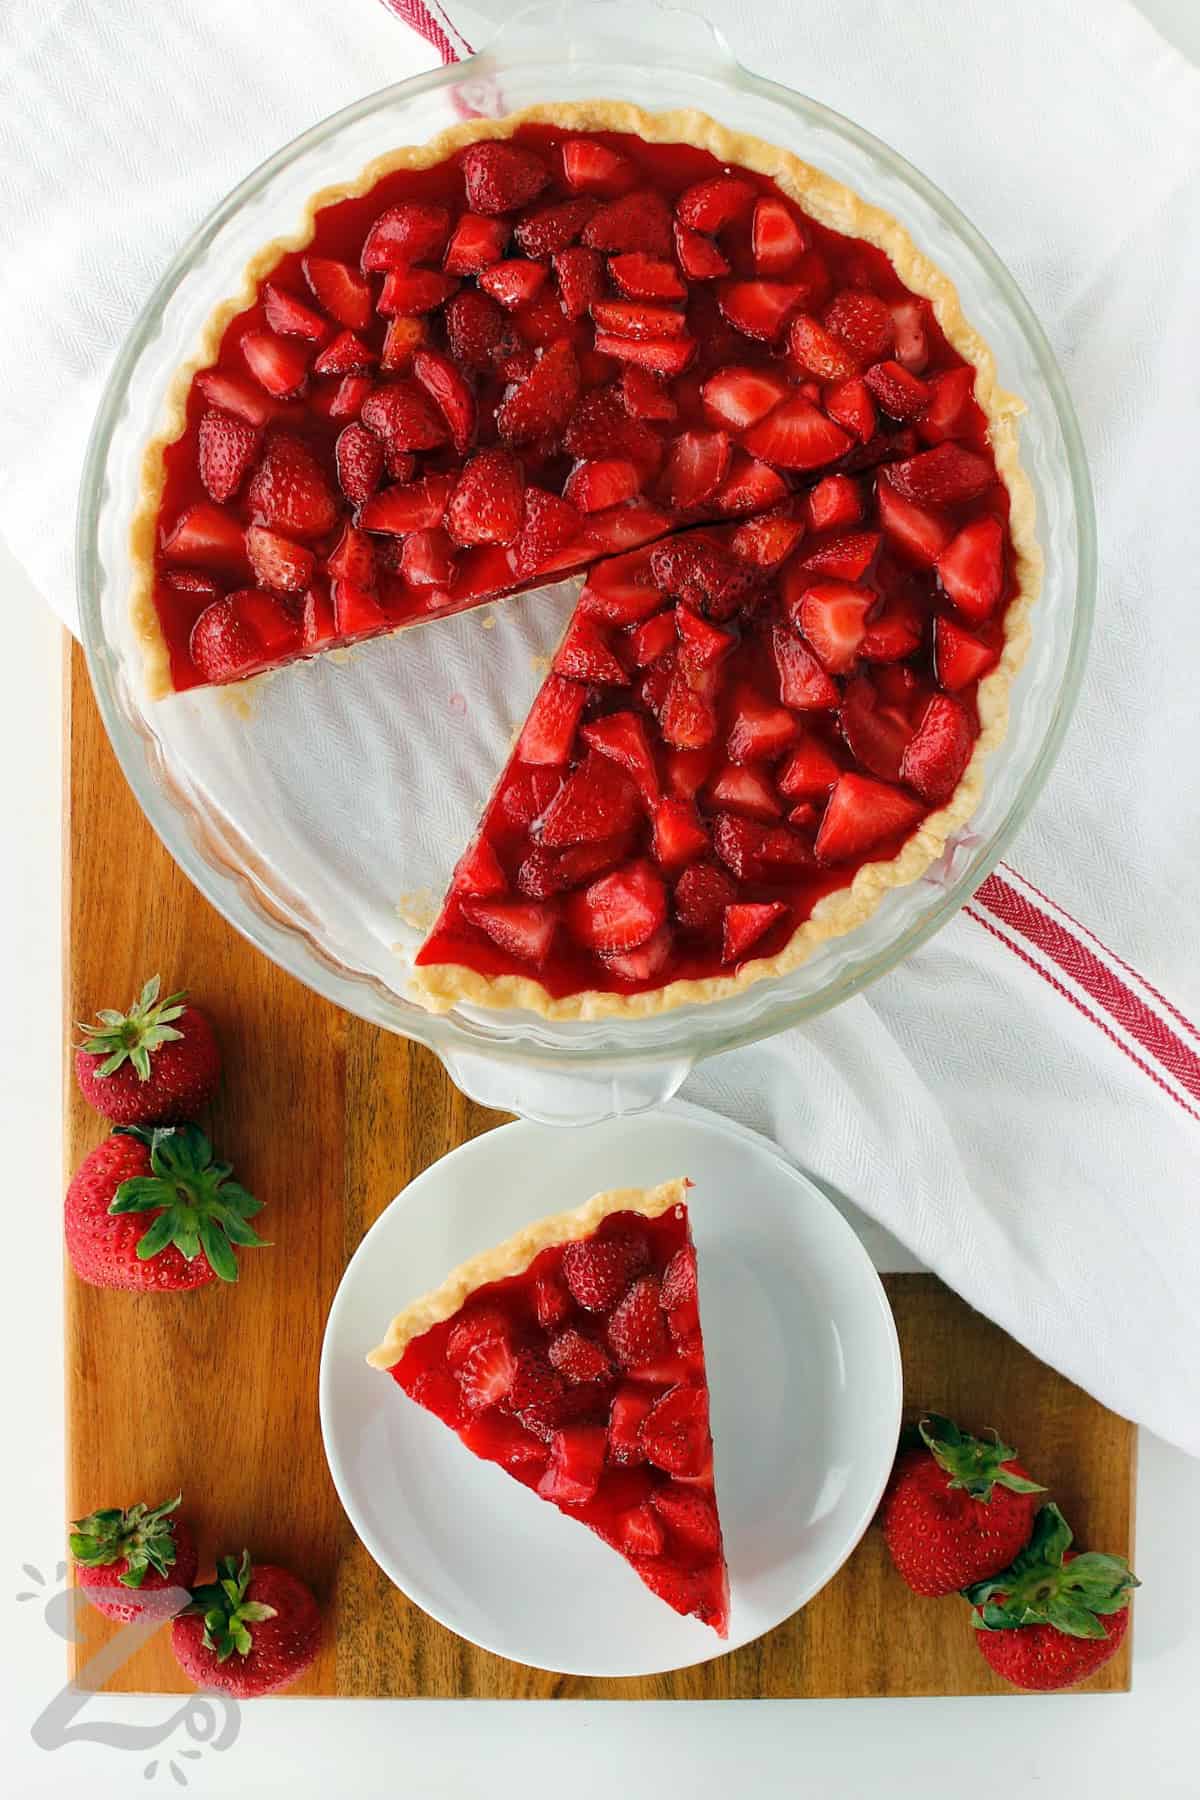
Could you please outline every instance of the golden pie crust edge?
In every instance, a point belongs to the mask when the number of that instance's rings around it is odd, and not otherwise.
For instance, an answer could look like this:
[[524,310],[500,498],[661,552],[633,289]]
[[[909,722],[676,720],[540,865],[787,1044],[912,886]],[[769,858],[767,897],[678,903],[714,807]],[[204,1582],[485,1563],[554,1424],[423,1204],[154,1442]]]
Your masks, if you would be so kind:
[[538,1220],[498,1245],[466,1261],[450,1273],[437,1289],[418,1299],[393,1318],[381,1343],[367,1354],[366,1363],[379,1370],[391,1369],[400,1359],[410,1341],[455,1315],[476,1289],[524,1273],[539,1254],[549,1248],[591,1236],[611,1213],[632,1212],[653,1219],[684,1202],[690,1182],[678,1177],[650,1189],[632,1188],[601,1191],[577,1209]]
[[407,992],[424,1008],[442,1013],[463,1002],[494,1008],[519,1008],[559,1021],[651,1016],[683,1005],[725,1000],[757,982],[791,973],[821,944],[856,928],[872,915],[887,891],[917,880],[941,855],[950,836],[970,818],[981,797],[985,760],[1006,736],[1009,690],[1031,641],[1030,613],[1041,586],[1043,560],[1035,529],[1036,499],[1019,460],[1017,420],[1024,404],[999,386],[991,347],[964,316],[954,284],[916,245],[901,223],[830,176],[779,147],[724,126],[696,108],[650,114],[627,102],[600,99],[533,106],[502,118],[467,120],[419,146],[404,147],[370,162],[353,181],[330,186],[311,197],[298,230],[266,245],[247,263],[241,288],[211,313],[193,356],[177,368],[164,399],[164,426],[144,452],[140,493],[131,528],[133,630],[142,654],[143,682],[152,699],[172,692],[168,651],[153,603],[155,536],[165,476],[164,452],[183,432],[192,377],[215,361],[224,331],[234,317],[254,302],[258,285],[283,255],[310,242],[319,209],[365,192],[394,169],[430,167],[474,141],[510,136],[523,122],[631,133],[649,142],[685,142],[708,150],[722,163],[736,164],[769,177],[818,222],[845,235],[859,237],[886,252],[901,281],[914,293],[927,298],[947,342],[975,369],[974,397],[985,414],[997,473],[1010,495],[1009,532],[1016,559],[1017,588],[1004,613],[1004,643],[1000,661],[978,687],[979,734],[970,762],[948,804],[928,816],[894,859],[861,865],[848,886],[824,897],[777,955],[745,962],[733,974],[671,983],[636,995],[590,990],[556,999],[538,980],[523,976],[488,977],[457,964],[433,964],[414,969]]

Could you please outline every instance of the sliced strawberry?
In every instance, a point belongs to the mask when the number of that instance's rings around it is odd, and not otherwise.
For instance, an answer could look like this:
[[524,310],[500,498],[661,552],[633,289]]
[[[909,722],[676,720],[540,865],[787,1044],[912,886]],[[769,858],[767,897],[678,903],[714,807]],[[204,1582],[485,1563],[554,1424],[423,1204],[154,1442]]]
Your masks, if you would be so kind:
[[723,629],[685,605],[676,608],[676,625],[682,651],[690,664],[700,668],[714,668],[733,648],[737,640],[732,633]]
[[201,501],[186,509],[162,541],[162,554],[170,562],[222,569],[244,569],[246,565],[244,532],[237,520],[216,506]]
[[528,150],[506,142],[487,140],[470,146],[461,156],[460,165],[465,181],[468,206],[472,211],[488,216],[499,214],[527,205],[537,197],[550,180],[550,172],[538,157]]
[[872,778],[854,773],[843,773],[835,785],[817,834],[815,850],[818,861],[824,864],[835,864],[858,856],[885,840],[908,832],[925,813],[922,804],[898,788]]
[[403,541],[400,572],[405,581],[416,587],[448,589],[453,580],[455,567],[454,546],[446,532],[441,527],[411,533]]
[[361,255],[361,266],[364,272],[378,272],[409,268],[411,264],[431,260],[441,255],[450,228],[450,214],[444,206],[409,200],[389,208],[378,217],[366,235]]
[[557,914],[551,905],[520,901],[487,901],[471,899],[463,902],[464,917],[509,955],[536,968],[544,962],[557,927]]
[[686,297],[686,288],[672,262],[650,256],[643,252],[633,251],[611,257],[608,262],[608,269],[614,283],[623,294],[634,300],[678,300]]
[[687,333],[687,323],[685,314],[668,306],[632,300],[601,299],[594,302],[590,311],[600,331],[639,341],[652,341],[684,337]]
[[775,626],[772,636],[773,649],[780,680],[780,697],[787,707],[800,711],[825,710],[838,706],[839,701],[838,689],[805,643],[784,626]]
[[897,359],[905,369],[918,374],[925,368],[930,353],[927,328],[928,304],[926,300],[916,298],[893,304],[891,308],[895,335],[895,353]]
[[626,411],[619,387],[612,385],[595,389],[583,395],[573,413],[564,436],[564,447],[574,456],[588,458],[618,455],[626,457],[648,474],[657,470],[662,448],[656,434]]
[[384,630],[388,621],[375,595],[347,580],[339,580],[332,583],[331,594],[338,635],[348,638],[358,637]]
[[633,365],[626,365],[622,370],[621,388],[624,405],[634,419],[671,420],[677,415],[677,405],[669,391],[652,372]]
[[745,447],[754,456],[785,469],[812,469],[837,459],[851,447],[851,438],[808,400],[799,395],[780,405],[748,431],[744,438]]
[[703,1474],[711,1456],[711,1443],[708,1426],[708,1394],[705,1388],[677,1384],[658,1399],[641,1422],[640,1441],[643,1452],[654,1465],[671,1474],[685,1477]]
[[751,235],[751,250],[756,270],[761,276],[772,277],[789,273],[808,245],[808,235],[804,227],[785,203],[777,198],[762,195],[755,203]]
[[843,736],[855,760],[869,772],[889,782],[899,781],[902,760],[914,730],[907,717],[901,710],[880,705],[876,691],[869,678],[858,676],[848,682],[842,698],[840,721]]
[[721,313],[730,325],[747,336],[766,343],[774,343],[781,333],[785,322],[803,297],[802,289],[793,284],[762,280],[728,282],[717,291]]
[[545,260],[575,243],[596,208],[594,202],[587,198],[575,198],[550,205],[527,215],[516,224],[515,236],[526,257]]
[[589,1312],[608,1312],[622,1296],[633,1277],[645,1268],[650,1256],[644,1234],[636,1230],[621,1230],[604,1236],[569,1243],[563,1253],[562,1271],[571,1295],[577,1304]]
[[200,371],[195,378],[196,384],[210,405],[254,425],[262,425],[284,409],[268,397],[258,384],[242,377],[215,368]]
[[943,515],[919,506],[904,498],[893,487],[889,478],[881,475],[876,490],[880,521],[886,536],[913,562],[921,567],[933,566],[952,538],[952,527]]
[[935,620],[934,636],[936,676],[940,686],[949,692],[955,693],[977,681],[995,665],[999,658],[999,648],[985,643],[947,616],[940,616]]
[[704,383],[701,394],[706,413],[714,422],[739,432],[756,423],[787,397],[789,390],[787,383],[769,370],[734,365],[721,370]]
[[830,576],[854,582],[860,580],[871,564],[878,550],[880,539],[879,532],[864,531],[836,536],[810,548],[803,558],[800,567],[806,571]]
[[781,902],[763,903],[736,903],[726,908],[723,921],[722,948],[722,960],[726,963],[735,963],[741,960],[749,948],[761,938],[789,909]]
[[489,369],[509,330],[503,311],[492,299],[474,289],[467,289],[455,295],[446,305],[444,317],[450,354],[457,363],[469,370],[481,372]]
[[510,311],[528,304],[542,288],[547,278],[548,270],[543,263],[521,259],[510,259],[495,263],[481,273],[478,278],[479,287],[493,297],[501,306]]
[[517,871],[516,882],[520,891],[532,899],[547,899],[593,879],[627,859],[630,847],[630,834],[626,832],[593,844],[580,844],[558,852],[537,846],[525,857]]
[[840,382],[859,373],[859,360],[849,346],[831,334],[818,320],[807,314],[801,314],[793,318],[789,328],[788,345],[791,358],[800,369],[823,381]]
[[824,323],[828,331],[847,345],[865,363],[874,363],[887,356],[894,344],[895,324],[888,305],[876,295],[866,290],[846,289],[837,294],[824,311]]
[[395,374],[407,372],[411,368],[415,352],[430,341],[429,320],[422,316],[407,316],[401,315],[391,319],[388,324],[380,360],[381,372]]
[[[450,884],[455,892],[480,898],[491,898],[506,891],[508,884],[502,867],[495,851],[486,838],[480,836],[460,858]],[[448,1357],[456,1334],[452,1332],[447,1348]],[[503,1322],[505,1317],[497,1309],[496,1317]]]
[[919,648],[924,628],[923,614],[912,602],[901,597],[888,602],[883,611],[872,620],[862,641],[861,654],[865,660],[884,664],[899,661],[910,656]]
[[262,660],[263,651],[258,639],[239,606],[240,595],[234,594],[215,600],[201,612],[192,629],[189,648],[192,662],[205,680],[215,683],[231,681],[251,672]]
[[653,852],[660,867],[669,872],[676,872],[708,852],[710,848],[708,835],[691,802],[669,797],[660,800],[655,809],[653,825]]
[[377,310],[382,316],[423,314],[436,310],[458,290],[459,280],[433,268],[393,269],[386,277],[377,304]]
[[572,936],[584,947],[595,952],[626,951],[644,943],[666,921],[667,893],[651,862],[639,858],[603,876],[568,898],[566,920]]
[[523,518],[524,490],[521,466],[510,452],[498,448],[478,451],[466,463],[451,494],[446,514],[447,530],[459,545],[512,543],[517,536]]
[[305,383],[311,351],[302,343],[281,338],[272,332],[247,332],[241,340],[241,350],[250,372],[268,393],[279,399],[297,393]]
[[647,1273],[636,1280],[611,1313],[607,1326],[607,1337],[610,1346],[623,1368],[635,1370],[651,1365],[667,1351],[669,1342],[665,1318],[660,1303],[658,1278]]
[[737,558],[763,569],[775,569],[784,561],[803,535],[805,528],[803,519],[794,517],[783,509],[747,521],[738,527],[730,541],[730,550]]
[[263,527],[251,525],[245,535],[246,550],[256,581],[264,588],[294,592],[308,588],[315,570],[315,559],[312,552]]
[[549,1271],[534,1280],[534,1310],[539,1325],[545,1330],[550,1330],[563,1322],[570,1313],[572,1302],[571,1297],[560,1275],[554,1271]]
[[726,907],[736,899],[736,889],[728,874],[710,863],[697,863],[686,869],[676,884],[674,894],[674,908],[680,923],[688,930],[707,934],[720,929]]
[[680,597],[713,619],[731,618],[762,580],[756,569],[739,562],[717,543],[703,536],[692,534],[656,545],[650,553],[650,574],[662,592]]
[[397,484],[375,494],[361,510],[358,516],[358,524],[362,530],[400,535],[419,530],[428,530],[440,525],[445,515],[450,496],[452,476],[432,475],[421,481]]
[[412,361],[413,374],[420,385],[435,401],[450,430],[454,447],[460,454],[466,450],[474,435],[476,418],[475,395],[457,367],[448,357],[437,351],[422,348],[416,350]]
[[668,378],[678,375],[688,366],[695,352],[695,340],[689,337],[641,341],[629,339],[612,334],[597,332],[594,346],[598,353],[632,364]]
[[531,824],[545,810],[562,785],[562,777],[554,767],[531,766],[518,768],[506,777],[497,800],[495,829],[525,836]]
[[713,747],[688,750],[673,749],[667,752],[664,762],[667,787],[672,794],[683,799],[693,799],[710,775],[716,759],[716,752]]
[[556,653],[553,666],[557,674],[578,682],[622,686],[627,684],[629,678],[624,668],[610,648],[602,624],[590,616],[577,614],[570,624]]
[[938,555],[936,565],[943,588],[960,611],[973,622],[981,622],[993,612],[1001,596],[1004,582],[1004,532],[999,520],[990,516],[975,520],[964,527]]
[[[658,589],[650,579],[648,567],[622,568],[615,563],[593,566],[579,602],[579,611],[615,624],[631,624],[645,619],[662,605]],[[670,642],[675,638],[672,630]]]
[[575,682],[551,675],[540,691],[526,719],[516,750],[517,757],[524,762],[545,765],[561,765],[568,762],[580,716],[587,699],[587,689]]
[[756,191],[748,181],[736,176],[721,175],[701,181],[686,189],[675,202],[676,216],[685,227],[715,236],[728,224],[749,210],[756,197]]
[[403,453],[439,448],[449,436],[442,412],[419,385],[410,380],[399,380],[376,389],[363,406],[360,422],[378,436],[388,450]]
[[297,336],[317,344],[325,342],[330,337],[330,327],[327,321],[297,297],[276,285],[269,283],[264,288],[264,303],[267,322],[273,331],[284,336]]
[[669,681],[659,717],[660,728],[666,743],[678,749],[698,749],[712,743],[717,733],[717,716],[710,700],[694,690],[681,669],[676,669]]
[[198,429],[198,469],[204,487],[214,501],[225,502],[236,494],[257,454],[260,437],[260,431],[249,422],[223,411],[209,410],[204,413]]
[[827,582],[811,584],[787,600],[789,616],[816,654],[828,674],[842,674],[854,666],[866,630],[866,617],[876,602],[875,593],[844,583]]
[[637,816],[637,792],[629,779],[610,759],[592,752],[580,766],[571,773],[545,811],[540,822],[540,842],[551,848],[608,838],[629,827]]
[[862,498],[857,484],[847,475],[830,475],[819,481],[809,493],[807,502],[808,522],[816,533],[856,523],[862,516]]
[[959,701],[940,693],[930,700],[919,725],[904,754],[900,777],[929,803],[939,805],[950,799],[970,759],[973,742],[969,717]]
[[622,1516],[619,1526],[619,1538],[622,1549],[630,1555],[657,1557],[665,1547],[666,1539],[664,1527],[648,1504],[642,1503]]
[[713,498],[713,504],[722,513],[736,515],[758,511],[773,506],[785,497],[788,491],[787,484],[774,468],[751,458],[743,449],[735,449],[728,474]]
[[578,511],[565,500],[538,488],[530,487],[525,490],[525,510],[523,523],[514,548],[515,567],[519,576],[527,578],[537,573],[568,565],[576,559],[566,548],[578,538],[581,522]]
[[548,1352],[550,1363],[570,1385],[583,1385],[607,1379],[613,1373],[613,1364],[602,1346],[595,1340],[585,1336],[577,1329],[571,1328],[562,1332],[549,1343]]
[[304,597],[301,631],[301,640],[304,650],[315,650],[332,641],[336,636],[336,621],[330,596],[323,586],[313,586]]
[[696,1550],[716,1557],[721,1547],[721,1534],[716,1509],[711,1500],[691,1486],[673,1482],[655,1490],[651,1497],[651,1505],[669,1527],[672,1533]]
[[711,239],[677,222],[674,231],[675,253],[682,272],[691,281],[715,280],[730,275],[730,263]]
[[931,397],[929,387],[895,360],[884,360],[867,369],[864,379],[882,409],[893,418],[902,421],[915,419],[923,412]]
[[601,1425],[573,1424],[555,1432],[550,1439],[550,1463],[538,1484],[538,1495],[561,1505],[583,1504],[595,1496],[603,1468],[606,1445],[606,1431]]
[[499,260],[503,255],[511,231],[507,221],[466,211],[457,219],[443,258],[443,268],[447,274],[460,277],[477,274]]
[[516,1356],[516,1368],[512,1387],[504,1402],[506,1410],[516,1415],[527,1429],[548,1443],[556,1431],[565,1422],[568,1411],[566,1383],[539,1350],[523,1349]]
[[570,344],[563,340],[545,350],[525,380],[507,392],[496,414],[496,424],[501,437],[511,444],[524,445],[540,440],[555,441],[560,437],[572,415],[579,396],[580,380],[578,364]]
[[568,186],[578,191],[607,198],[626,192],[637,178],[636,166],[626,157],[591,138],[568,138],[561,147],[564,178]]
[[369,282],[345,263],[333,259],[307,255],[302,262],[304,276],[315,297],[326,312],[344,328],[357,332],[368,329],[374,317],[373,295]]
[[973,401],[974,371],[968,364],[932,376],[929,381],[930,400],[918,420],[918,433],[925,442],[936,444],[966,434],[980,413]]
[[577,246],[559,252],[552,260],[563,311],[568,319],[576,320],[586,316],[592,303],[602,295],[604,290],[604,261],[600,252]]
[[656,189],[642,189],[603,204],[584,227],[583,241],[587,246],[611,253],[639,251],[655,257],[665,257],[670,253],[672,238],[672,218],[666,202]]
[[378,354],[351,332],[343,331],[319,354],[313,366],[313,372],[320,376],[349,374],[369,370],[378,360]]
[[712,805],[768,824],[781,816],[782,809],[771,784],[761,771],[752,767],[727,763],[713,777],[708,785],[707,796]]
[[779,791],[791,800],[825,799],[841,773],[841,767],[827,749],[814,737],[808,736],[791,754],[778,773],[777,780]]
[[674,439],[661,476],[659,493],[666,504],[681,510],[697,506],[709,497],[720,485],[728,470],[731,452],[728,435],[722,431],[685,431]]
[[503,1337],[494,1337],[478,1342],[468,1350],[457,1371],[463,1398],[470,1411],[480,1413],[498,1405],[511,1390],[516,1371],[516,1362],[512,1351]]
[[652,663],[675,645],[677,635],[674,609],[657,614],[644,622],[633,631],[631,640],[633,660],[636,667],[643,668]]
[[322,468],[308,445],[303,440],[280,432],[269,439],[265,452],[247,489],[247,507],[252,520],[291,537],[318,537],[333,529],[339,517],[336,499]]
[[657,801],[659,786],[653,755],[641,719],[632,712],[623,711],[604,716],[583,726],[581,736],[590,748],[614,761],[632,776],[643,799],[649,807]]
[[339,483],[347,499],[355,506],[363,505],[376,490],[382,477],[384,464],[384,450],[379,440],[360,423],[348,425],[340,434],[335,445],[335,458]]
[[576,464],[563,489],[564,498],[582,512],[588,513],[602,510],[634,497],[639,491],[641,484],[639,472],[632,462],[616,457],[582,461]]
[[732,761],[739,763],[774,759],[794,740],[797,727],[796,720],[786,707],[770,701],[746,685],[737,689],[732,702],[732,723],[727,740],[727,752]]
[[874,436],[877,428],[877,414],[871,391],[864,380],[856,376],[836,383],[825,392],[824,408],[832,419],[865,444]]

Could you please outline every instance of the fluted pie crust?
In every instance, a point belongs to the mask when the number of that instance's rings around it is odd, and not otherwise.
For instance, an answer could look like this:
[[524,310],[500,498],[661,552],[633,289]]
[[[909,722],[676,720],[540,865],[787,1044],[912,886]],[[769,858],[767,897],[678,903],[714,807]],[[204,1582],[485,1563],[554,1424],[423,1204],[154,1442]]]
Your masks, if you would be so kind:
[[649,1189],[631,1188],[600,1192],[576,1209],[536,1221],[502,1243],[463,1263],[435,1290],[413,1302],[392,1320],[383,1341],[365,1357],[373,1368],[388,1370],[398,1362],[410,1342],[436,1325],[453,1317],[477,1289],[525,1272],[540,1253],[550,1248],[592,1236],[609,1215],[631,1211],[653,1219],[684,1202],[690,1181],[679,1177]]
[[866,922],[888,891],[918,879],[941,855],[951,834],[970,818],[981,796],[985,759],[1006,734],[1009,690],[1029,646],[1031,610],[1041,586],[1043,559],[1035,533],[1035,496],[1019,461],[1017,421],[1024,404],[999,386],[991,347],[964,316],[954,284],[915,244],[903,225],[835,179],[780,147],[726,127],[694,108],[651,114],[627,102],[597,99],[537,105],[498,119],[470,119],[422,144],[401,148],[369,163],[354,180],[324,188],[311,198],[297,231],[266,244],[247,264],[239,290],[211,314],[192,357],[177,369],[166,395],[164,428],[147,445],[131,532],[133,629],[142,655],[143,681],[153,699],[171,692],[168,651],[153,603],[154,557],[158,513],[165,481],[164,452],[184,431],[188,393],[195,373],[215,361],[226,325],[254,301],[259,283],[283,254],[302,248],[312,239],[316,212],[339,201],[364,194],[393,170],[437,165],[473,141],[508,137],[526,123],[636,134],[647,142],[692,144],[727,162],[767,176],[819,223],[837,232],[862,239],[886,253],[901,281],[915,294],[926,298],[947,341],[975,370],[974,398],[988,420],[988,436],[998,477],[1008,490],[1016,588],[1004,612],[1004,642],[999,662],[976,689],[980,732],[970,761],[948,804],[928,815],[894,859],[863,864],[846,887],[823,897],[784,948],[772,957],[748,960],[729,975],[669,982],[660,988],[631,994],[591,990],[556,998],[535,978],[514,975],[486,976],[458,964],[431,964],[414,969],[406,991],[422,1006],[441,1013],[462,1002],[493,1008],[521,1008],[558,1021],[650,1016],[680,1006],[726,999],[762,980],[791,973],[821,944]]

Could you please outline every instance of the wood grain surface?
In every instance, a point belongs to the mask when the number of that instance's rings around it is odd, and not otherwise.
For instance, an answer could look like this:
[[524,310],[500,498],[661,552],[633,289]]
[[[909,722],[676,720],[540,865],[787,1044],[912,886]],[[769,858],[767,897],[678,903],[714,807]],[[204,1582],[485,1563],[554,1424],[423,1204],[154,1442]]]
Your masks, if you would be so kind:
[[[248,1545],[257,1556],[287,1563],[312,1581],[330,1621],[321,1658],[291,1693],[356,1696],[675,1699],[1007,1693],[974,1648],[964,1603],[918,1601],[894,1575],[874,1527],[827,1589],[770,1635],[706,1666],[646,1680],[592,1680],[541,1673],[480,1651],[435,1623],[390,1584],[355,1538],[338,1504],[323,1458],[317,1410],[318,1363],[326,1314],[346,1262],[375,1217],[410,1179],[453,1147],[502,1121],[459,1094],[431,1053],[339,1011],[270,964],[233,931],[180,873],[142,817],[108,746],[77,646],[69,670],[66,943],[68,1020],[126,1002],[155,970],[169,987],[186,984],[214,1021],[225,1052],[225,1083],[207,1121],[215,1143],[266,1207],[256,1224],[274,1248],[242,1253],[240,1283],[174,1296],[134,1296],[88,1288],[66,1270],[67,1515],[183,1491],[206,1571],[213,1555]],[[887,1277],[904,1356],[907,1417],[934,1407],[978,1428],[996,1421],[1052,1489],[1083,1544],[1131,1553],[1135,1430],[1035,1359],[929,1275]],[[111,1691],[186,1691],[163,1630],[103,1684]],[[106,1130],[67,1080],[66,1152],[71,1170]],[[76,1680],[90,1686],[87,1662],[113,1628],[85,1607],[83,1641],[71,1649]],[[1108,1692],[1129,1687],[1129,1644],[1089,1685]]]

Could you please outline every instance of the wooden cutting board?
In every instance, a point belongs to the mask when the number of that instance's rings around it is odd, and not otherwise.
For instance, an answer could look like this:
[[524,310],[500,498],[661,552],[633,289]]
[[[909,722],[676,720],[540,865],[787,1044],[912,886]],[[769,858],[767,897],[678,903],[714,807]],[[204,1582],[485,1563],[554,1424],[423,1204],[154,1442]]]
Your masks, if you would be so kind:
[[[537,1672],[478,1650],[434,1622],[390,1585],[355,1538],[340,1508],[323,1458],[317,1408],[318,1363],[326,1314],[345,1265],[367,1228],[405,1183],[453,1147],[503,1120],[461,1096],[431,1053],[339,1011],[272,965],[238,936],[178,871],[137,808],[103,733],[80,650],[73,648],[69,673],[66,844],[67,1020],[124,1002],[157,970],[168,988],[186,984],[215,1022],[225,1053],[225,1081],[208,1123],[215,1143],[266,1207],[257,1224],[275,1247],[243,1255],[241,1282],[177,1296],[133,1296],[85,1287],[66,1269],[67,1516],[182,1491],[201,1543],[203,1573],[214,1554],[242,1549],[289,1564],[312,1581],[330,1620],[323,1655],[293,1693],[356,1696],[684,1699],[1006,1693],[974,1648],[964,1603],[918,1601],[891,1570],[875,1528],[821,1595],[768,1636],[706,1666],[646,1680],[589,1680]],[[901,1339],[908,1416],[934,1408],[979,1428],[996,1421],[1039,1471],[1085,1544],[1131,1555],[1135,1431],[982,1318],[930,1275],[886,1277]],[[186,1691],[162,1631],[103,1684],[111,1691]],[[68,1171],[101,1139],[105,1128],[66,1080]],[[71,1649],[75,1678],[92,1686],[86,1665],[112,1628],[84,1607],[84,1641]],[[1130,1686],[1129,1643],[1089,1684],[1106,1692]]]

